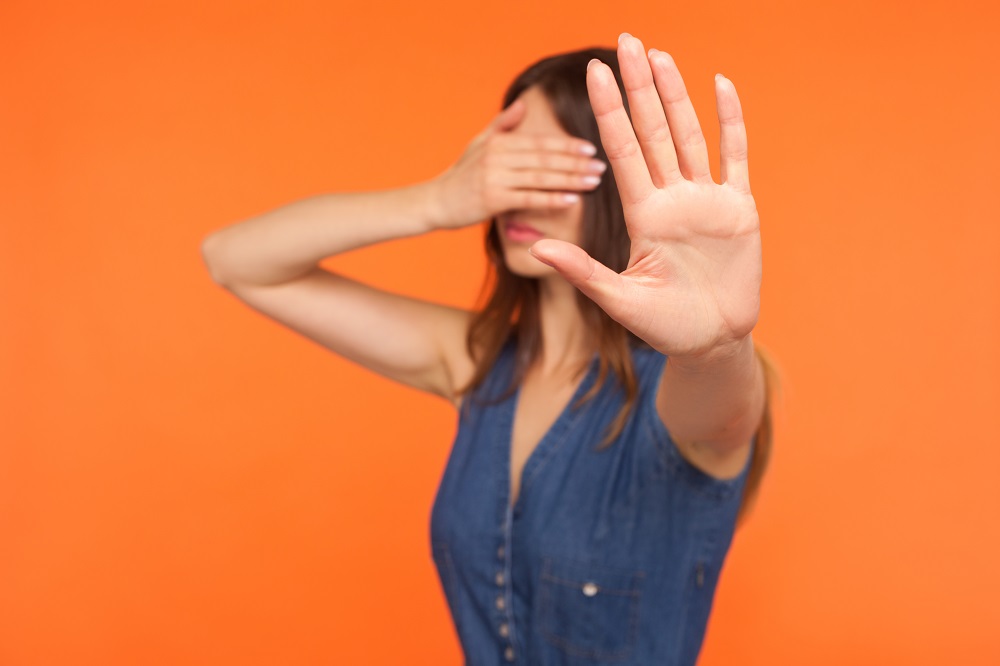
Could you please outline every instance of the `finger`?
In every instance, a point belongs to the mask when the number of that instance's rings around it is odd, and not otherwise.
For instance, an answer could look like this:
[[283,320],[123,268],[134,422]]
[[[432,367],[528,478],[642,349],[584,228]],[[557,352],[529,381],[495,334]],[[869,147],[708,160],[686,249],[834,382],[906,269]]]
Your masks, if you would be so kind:
[[733,83],[721,75],[716,74],[716,85],[717,106],[720,125],[721,161],[721,179],[723,184],[728,184],[738,191],[750,193],[748,166],[747,136],[740,102]]
[[657,188],[682,179],[671,134],[673,130],[668,124],[662,103],[655,84],[653,75],[641,41],[627,33],[623,33],[619,41],[618,56],[623,81],[629,103],[632,124],[653,183]]
[[680,73],[672,57],[666,53],[651,48],[649,58],[657,90],[667,117],[681,172],[685,178],[698,182],[712,182],[706,142],[693,106]]
[[579,289],[607,312],[611,317],[616,319],[624,314],[625,294],[625,281],[620,275],[589,256],[582,248],[567,242],[551,239],[544,239],[535,243],[529,248],[529,252],[540,261],[554,268],[569,282]]
[[497,182],[503,186],[514,189],[569,190],[581,191],[594,189],[601,181],[600,176],[593,174],[581,175],[563,172],[538,170],[518,170],[501,173],[497,177]]
[[521,134],[505,134],[501,137],[496,137],[499,144],[505,151],[516,152],[540,152],[563,153],[569,155],[577,155],[592,156],[598,152],[595,146],[587,140],[574,137],[564,137],[543,135]]
[[587,84],[590,102],[598,124],[601,140],[613,170],[623,204],[627,205],[643,201],[653,192],[654,186],[630,121],[624,107],[620,91],[610,68],[595,58],[589,62],[587,73]]
[[499,113],[490,124],[489,129],[496,132],[506,132],[516,127],[525,116],[526,106],[522,100],[518,98]]
[[512,169],[532,169],[567,172],[581,175],[590,174],[602,174],[607,169],[607,164],[601,160],[589,158],[584,156],[575,156],[562,153],[544,152],[500,152],[493,158],[496,165]]
[[500,197],[500,210],[542,210],[565,209],[581,201],[580,195],[572,192],[565,192],[529,189],[509,190]]

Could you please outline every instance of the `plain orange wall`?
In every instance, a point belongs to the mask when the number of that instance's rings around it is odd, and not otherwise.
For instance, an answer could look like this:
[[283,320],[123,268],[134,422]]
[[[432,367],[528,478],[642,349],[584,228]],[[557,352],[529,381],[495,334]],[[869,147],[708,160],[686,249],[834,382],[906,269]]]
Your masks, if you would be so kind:
[[[701,665],[1000,664],[1000,456],[996,414],[1000,401],[1000,218],[997,201],[999,20],[995,3],[739,2],[410,3],[258,2],[68,3],[8,0],[0,5],[0,662],[3,666],[157,664],[460,664],[460,655],[429,553],[428,514],[456,425],[450,406],[362,371],[257,314],[213,284],[201,262],[199,243],[207,232],[314,193],[389,188],[432,177],[448,166],[496,111],[503,87],[520,69],[544,54],[613,42],[623,29],[676,56],[713,147],[718,145],[711,77],[719,70],[736,82],[749,132],[751,181],[762,218],[765,274],[762,317],[754,336],[776,355],[785,378],[773,463],[751,520],[736,536],[720,582]],[[473,303],[482,271],[479,228],[367,248],[329,261],[329,266],[381,286],[462,306]]]

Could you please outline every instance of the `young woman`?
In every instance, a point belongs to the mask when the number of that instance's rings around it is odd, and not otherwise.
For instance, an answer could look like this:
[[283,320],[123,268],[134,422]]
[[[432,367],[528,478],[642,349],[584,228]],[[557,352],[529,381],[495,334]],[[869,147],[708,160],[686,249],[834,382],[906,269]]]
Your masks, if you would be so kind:
[[[431,550],[468,664],[695,664],[700,649],[719,574],[735,528],[760,482],[770,448],[766,368],[750,337],[758,317],[761,268],[759,221],[748,180],[746,136],[737,91],[725,77],[715,78],[721,129],[721,185],[711,179],[706,141],[672,58],[623,33],[616,51],[593,49],[550,57],[530,67],[509,87],[501,111],[452,168],[431,181],[389,192],[315,196],[215,232],[204,241],[203,253],[214,280],[250,306],[368,369],[451,401],[459,411],[459,430],[431,512]],[[327,256],[380,241],[473,224],[488,219],[487,250],[495,271],[490,297],[482,311],[470,312],[386,293],[318,267]]]

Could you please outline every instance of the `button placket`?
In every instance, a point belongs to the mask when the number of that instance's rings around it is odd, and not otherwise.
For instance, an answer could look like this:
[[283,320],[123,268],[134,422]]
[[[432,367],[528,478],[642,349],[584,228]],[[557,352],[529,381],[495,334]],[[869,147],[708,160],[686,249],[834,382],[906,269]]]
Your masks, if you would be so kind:
[[497,548],[497,555],[502,564],[493,577],[499,591],[495,601],[496,608],[501,612],[500,622],[497,626],[498,635],[504,640],[504,649],[503,654],[505,661],[512,663],[515,659],[514,646],[516,642],[514,636],[513,599],[513,593],[511,585],[511,555],[510,546],[513,522],[512,518],[513,510],[509,503],[506,508],[503,530],[504,542]]

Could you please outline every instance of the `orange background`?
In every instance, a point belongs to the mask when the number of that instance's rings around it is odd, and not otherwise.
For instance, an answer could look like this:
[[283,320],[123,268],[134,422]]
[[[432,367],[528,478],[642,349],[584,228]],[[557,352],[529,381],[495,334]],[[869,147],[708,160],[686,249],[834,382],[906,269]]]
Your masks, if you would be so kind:
[[[429,553],[428,514],[456,424],[450,405],[367,373],[247,308],[212,282],[200,258],[200,241],[210,231],[314,193],[392,188],[432,177],[447,167],[496,111],[503,88],[520,69],[543,55],[613,41],[623,29],[676,56],[712,146],[718,146],[711,77],[719,70],[735,82],[746,112],[753,189],[762,216],[765,272],[762,316],[754,337],[775,353],[784,376],[773,463],[751,520],[736,536],[721,579],[701,665],[1000,664],[1000,455],[996,413],[1000,400],[1000,216],[997,203],[998,16],[995,3],[741,2],[408,3],[256,2],[68,3],[4,0],[0,13],[0,665],[95,664],[459,664],[460,655]],[[386,288],[461,305],[473,303],[483,268],[479,228],[386,244],[329,260],[327,265]]]

